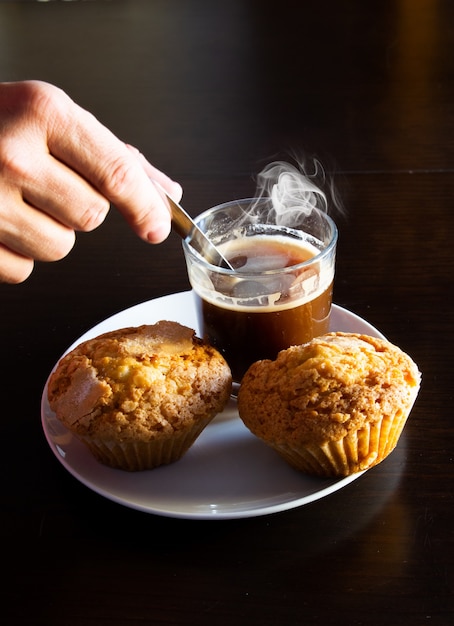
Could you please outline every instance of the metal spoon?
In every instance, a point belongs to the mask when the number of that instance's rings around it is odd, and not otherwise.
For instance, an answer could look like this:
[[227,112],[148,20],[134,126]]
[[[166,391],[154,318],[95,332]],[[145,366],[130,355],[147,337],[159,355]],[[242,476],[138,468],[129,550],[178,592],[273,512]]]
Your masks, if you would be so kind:
[[181,205],[174,201],[160,185],[160,189],[165,196],[171,209],[172,225],[175,232],[184,239],[188,238],[189,244],[207,260],[210,264],[232,270],[234,269],[227,260],[207,237],[198,227],[191,218],[181,206]]

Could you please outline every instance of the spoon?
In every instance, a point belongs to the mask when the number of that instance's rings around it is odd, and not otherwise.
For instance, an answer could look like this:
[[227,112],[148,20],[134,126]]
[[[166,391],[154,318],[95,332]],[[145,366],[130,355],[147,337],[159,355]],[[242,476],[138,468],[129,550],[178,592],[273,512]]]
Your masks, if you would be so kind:
[[171,210],[172,225],[175,232],[183,239],[188,239],[189,244],[206,260],[211,264],[227,269],[233,270],[234,269],[228,261],[193,221],[192,219],[182,207],[170,197],[168,193],[159,185],[155,183],[160,189],[166,198]]

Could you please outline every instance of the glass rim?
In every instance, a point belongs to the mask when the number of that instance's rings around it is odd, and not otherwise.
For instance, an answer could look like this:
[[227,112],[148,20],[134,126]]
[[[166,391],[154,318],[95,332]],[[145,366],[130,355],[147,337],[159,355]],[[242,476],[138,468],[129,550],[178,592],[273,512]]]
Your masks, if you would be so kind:
[[[268,276],[285,273],[289,273],[312,265],[320,261],[325,257],[329,256],[337,245],[338,235],[338,229],[336,224],[332,218],[324,211],[317,208],[311,209],[324,218],[331,229],[331,239],[325,248],[319,251],[316,255],[305,261],[283,268],[261,271],[242,272],[237,270],[226,268],[212,264],[198,253],[190,244],[190,235],[184,239],[182,243],[184,252],[201,264],[205,269],[214,270],[221,274],[230,275],[234,274],[239,278]],[[256,198],[255,197],[228,201],[212,207],[204,211],[193,219],[196,225],[212,213],[237,205],[259,201],[269,201],[269,198]],[[282,227],[294,232],[305,232],[300,229],[282,226]]]

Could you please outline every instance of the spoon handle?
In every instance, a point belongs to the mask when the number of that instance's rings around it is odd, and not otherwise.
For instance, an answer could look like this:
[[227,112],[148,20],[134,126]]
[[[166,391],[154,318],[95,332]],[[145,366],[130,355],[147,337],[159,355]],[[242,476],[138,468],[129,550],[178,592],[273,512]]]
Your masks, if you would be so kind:
[[162,191],[165,195],[171,210],[172,224],[173,229],[182,239],[188,239],[189,244],[207,260],[210,264],[222,267],[228,269],[233,269],[227,260],[198,227],[182,207],[176,202],[161,188]]

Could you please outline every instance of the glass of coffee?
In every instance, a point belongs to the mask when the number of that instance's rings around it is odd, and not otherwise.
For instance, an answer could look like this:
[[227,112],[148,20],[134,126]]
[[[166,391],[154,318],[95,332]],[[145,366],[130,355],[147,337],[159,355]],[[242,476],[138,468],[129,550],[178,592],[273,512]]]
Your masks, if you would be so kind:
[[195,218],[196,224],[218,248],[234,269],[226,269],[212,265],[206,261],[191,247],[189,237],[183,244],[189,279],[195,295],[197,314],[203,338],[221,352],[231,368],[234,382],[238,385],[247,369],[254,361],[262,359],[275,359],[280,350],[309,341],[314,337],[329,331],[337,236],[336,224],[324,211],[314,208],[304,211],[297,211],[283,223],[282,216],[276,217],[271,198],[253,198],[229,202],[212,208]]

